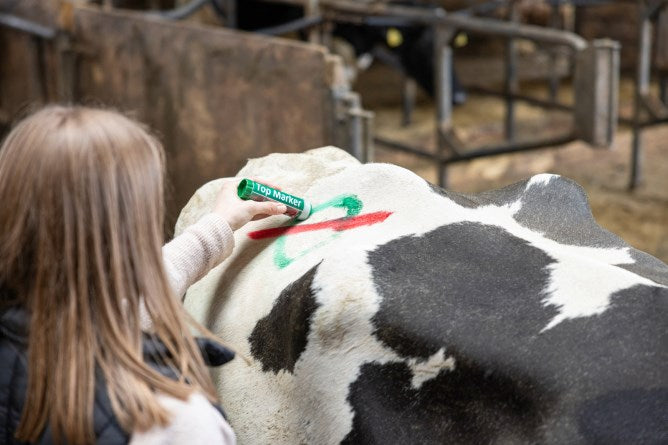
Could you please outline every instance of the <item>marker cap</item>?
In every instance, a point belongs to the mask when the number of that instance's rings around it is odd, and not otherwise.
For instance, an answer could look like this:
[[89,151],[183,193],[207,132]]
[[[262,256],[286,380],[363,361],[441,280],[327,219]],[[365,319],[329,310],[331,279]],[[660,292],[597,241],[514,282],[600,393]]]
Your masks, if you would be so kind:
[[305,220],[310,216],[312,209],[311,203],[309,201],[305,200],[304,201],[304,207],[297,217],[298,220]]
[[253,191],[253,181],[248,179],[243,179],[239,184],[237,188],[237,194],[240,199],[247,200],[249,199]]

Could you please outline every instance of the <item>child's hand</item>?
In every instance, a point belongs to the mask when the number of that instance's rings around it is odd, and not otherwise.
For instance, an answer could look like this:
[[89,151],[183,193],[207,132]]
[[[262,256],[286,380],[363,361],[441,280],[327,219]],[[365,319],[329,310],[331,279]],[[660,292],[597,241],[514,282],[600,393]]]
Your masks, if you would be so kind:
[[[287,208],[285,205],[269,201],[261,202],[240,199],[237,195],[237,190],[238,180],[231,180],[224,183],[216,198],[216,202],[213,210],[224,218],[228,223],[234,232],[250,221],[264,218],[268,216],[282,214],[286,212]],[[260,182],[274,188],[279,188],[264,181],[253,178],[254,181]]]

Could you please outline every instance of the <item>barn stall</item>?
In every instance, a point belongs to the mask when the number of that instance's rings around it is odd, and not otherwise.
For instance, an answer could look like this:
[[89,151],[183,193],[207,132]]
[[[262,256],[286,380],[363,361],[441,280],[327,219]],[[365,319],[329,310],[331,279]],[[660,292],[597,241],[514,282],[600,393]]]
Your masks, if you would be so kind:
[[[61,100],[110,105],[135,114],[159,131],[167,148],[170,183],[170,224],[196,188],[210,179],[233,175],[250,157],[257,158],[272,152],[301,152],[308,148],[330,144],[341,146],[361,160],[387,161],[404,165],[430,181],[467,193],[493,188],[545,171],[559,172],[584,184],[599,220],[636,246],[664,259],[666,244],[666,200],[665,129],[662,102],[666,103],[664,77],[651,78],[649,41],[658,42],[655,61],[661,75],[664,28],[663,2],[639,5],[637,79],[618,78],[620,47],[610,40],[590,41],[567,29],[545,29],[520,23],[519,2],[497,13],[509,19],[471,17],[470,11],[457,15],[427,14],[422,10],[397,9],[393,6],[321,1],[309,3],[305,16],[287,28],[292,32],[302,27],[312,44],[234,31],[235,21],[204,25],[205,18],[181,21],[190,11],[181,8],[159,12],[156,5],[167,9],[177,5],[142,4],[138,10],[91,5],[23,2],[0,16],[0,43],[7,61],[0,72],[0,116],[6,126],[30,104]],[[260,352],[242,349],[242,353],[260,359],[254,364],[259,382],[268,377],[268,389],[274,385],[272,371],[291,371],[292,376],[279,379],[284,383],[293,378],[297,388],[309,388],[300,383],[322,384],[311,371],[326,363],[319,359],[324,353],[305,351],[311,361],[298,363],[300,353],[281,357],[283,339],[289,347],[296,340],[289,336],[276,339],[271,334],[281,327],[285,314],[295,303],[308,322],[318,308],[298,306],[309,298],[290,283],[332,279],[336,290],[337,264],[346,264],[330,245],[334,257],[301,276],[278,265],[281,287],[264,292],[262,301],[269,314],[256,311],[239,320],[218,301],[221,290],[215,274],[193,290],[202,297],[187,299],[187,308],[197,313],[203,300],[212,305],[198,315],[220,334],[242,344],[247,336]],[[544,382],[521,374],[515,382],[515,357],[510,368],[498,367],[490,380],[465,340],[459,352],[449,356],[439,349],[420,355],[406,354],[403,343],[392,336],[394,315],[407,322],[415,311],[400,298],[386,300],[396,305],[379,314],[389,318],[383,330],[396,350],[390,354],[374,345],[356,358],[367,374],[384,373],[406,365],[416,374],[433,365],[437,370],[429,384],[449,384],[441,371],[466,370],[471,390],[491,380],[490,388],[505,396],[507,383],[521,402],[518,411],[528,413],[528,423],[499,422],[495,414],[483,421],[482,436],[504,430],[511,438],[532,441],[541,435],[541,419],[556,411],[545,408],[557,398],[552,392],[526,392],[526,387],[541,388]],[[401,68],[392,70],[377,65],[359,76],[354,93],[340,58],[326,49],[330,37],[326,25],[333,17],[345,22],[359,20],[380,21],[390,28],[416,24],[435,27],[435,97],[416,96],[417,89]],[[366,430],[363,416],[347,436],[345,426],[316,415],[308,425],[300,425],[303,414],[287,436],[265,436],[284,443],[301,443],[280,438],[303,438],[302,431],[315,430],[318,435],[332,427],[351,441],[362,442]],[[383,169],[408,177],[430,209],[449,196],[462,203],[476,195],[436,193],[415,177],[387,165],[377,168],[368,163],[359,168],[387,181]],[[483,65],[491,65],[487,79],[473,58],[460,57],[454,46],[462,32],[473,47],[501,40],[502,59],[483,54]],[[356,319],[367,327],[366,313],[339,307],[336,291],[327,300],[332,306],[330,322],[317,326],[320,332],[341,334],[338,318]],[[516,189],[549,198],[551,184],[571,190],[571,182],[541,174]],[[555,262],[541,255],[543,263],[530,265],[539,276],[549,267],[581,271],[587,268],[567,265],[569,260],[586,264],[590,260],[576,249]],[[652,335],[640,335],[634,344],[644,343],[657,368],[665,365],[650,339],[660,338],[661,320],[653,313],[652,324],[639,320],[637,326],[652,330]],[[355,383],[360,400],[350,402],[363,410],[365,387],[342,359],[331,364],[341,366],[342,387]],[[640,299],[662,292],[659,272],[626,282],[649,293]],[[484,269],[485,253],[494,242],[504,242],[493,230],[488,244],[480,242],[472,259],[483,261],[475,269],[462,262],[462,274]],[[566,212],[548,206],[539,231],[550,239],[554,225]],[[247,280],[246,259],[231,264],[234,275],[221,283],[239,280],[256,292],[255,279]],[[452,78],[457,73],[469,95],[465,103],[453,108]],[[272,257],[245,239],[240,258],[250,252],[270,268]],[[246,440],[267,422],[260,416],[249,415],[251,428],[238,430]],[[373,315],[373,286],[358,294],[358,303]],[[336,160],[355,166],[355,161],[337,151],[322,169],[337,169]],[[422,380],[410,387],[371,396],[393,397],[421,390]],[[370,186],[367,201],[391,207],[392,203]],[[574,370],[593,356],[600,343],[593,341],[590,350],[583,348],[582,361],[571,361]],[[605,317],[593,320],[604,323],[592,331],[616,334],[617,318],[608,325]],[[553,259],[574,246],[569,241],[559,248],[544,240]],[[472,317],[477,331],[498,336],[487,328],[491,319]],[[385,232],[380,238],[409,233],[409,221],[398,225],[393,219],[395,233]],[[611,281],[627,279],[629,275],[610,267],[612,263],[604,265]],[[355,271],[365,283],[364,256],[355,256]],[[506,224],[519,234],[522,230],[504,217],[498,222],[482,218],[489,226]],[[571,427],[554,429],[557,438],[576,438]],[[555,334],[554,344],[568,349],[574,340]],[[343,190],[359,176],[351,170],[338,185]],[[307,258],[311,246],[302,242],[294,259]],[[248,397],[244,392],[232,414],[238,419]],[[652,268],[661,271],[663,264],[634,251]],[[627,311],[641,319],[648,306],[639,301],[635,311]],[[597,429],[608,417],[593,419],[591,434],[606,433]],[[397,182],[389,181],[386,188],[397,187],[396,196],[409,192]],[[432,252],[427,258],[438,258],[446,270],[449,257]],[[346,406],[346,391],[334,391],[340,406]],[[446,245],[458,247],[463,236],[455,233]],[[575,240],[586,230],[567,224]],[[229,297],[231,302],[251,295],[236,293],[233,286]],[[439,225],[425,213],[420,219],[423,225]],[[494,264],[504,264],[508,257],[502,248]],[[577,214],[587,214],[587,202],[580,199]],[[340,337],[323,335],[323,344],[332,345]],[[317,400],[317,396],[307,391],[298,402]],[[268,418],[283,427],[285,421],[268,411]],[[554,361],[554,376],[561,376],[563,363]],[[629,321],[629,315],[615,307],[614,316]],[[370,127],[373,115],[361,107],[362,103],[375,112],[376,128]],[[401,285],[397,283],[382,290],[392,296]],[[440,314],[429,327],[439,326],[448,314]],[[596,400],[615,408],[620,400]],[[353,247],[370,241],[358,234]],[[226,332],[237,322],[244,325],[236,333]],[[505,352],[517,351],[516,343],[508,341]],[[207,2],[187,2],[183,7],[194,8]],[[411,278],[411,268],[402,267],[407,283]],[[631,355],[625,355],[630,367],[639,364]],[[318,188],[322,200],[328,191],[322,183]],[[434,282],[433,295],[438,297],[440,283]],[[555,17],[562,18],[563,11],[557,4]],[[538,44],[547,44],[551,51],[538,50]],[[577,273],[567,283],[581,283]],[[616,238],[612,247],[626,249]],[[504,296],[515,295],[513,283]],[[527,371],[539,369],[527,360]],[[242,362],[234,365],[246,377]],[[346,359],[346,349],[333,349]],[[579,313],[584,332],[590,329]],[[590,146],[604,146],[613,150],[595,150]],[[310,331],[296,331],[299,340]],[[644,148],[639,145],[640,135],[645,135]],[[235,2],[226,2],[228,15]],[[588,276],[589,287],[595,287],[595,280]],[[641,152],[646,157],[645,166],[640,164]],[[328,178],[312,177],[312,184]],[[521,263],[523,255],[509,255]],[[617,94],[621,97],[619,123]],[[498,204],[502,207],[504,194],[500,192]],[[471,246],[459,246],[470,255]],[[330,271],[316,276],[317,268]],[[507,312],[518,314],[511,303]],[[314,414],[307,402],[304,412]],[[361,341],[354,334],[346,341]],[[649,393],[659,401],[662,393]],[[456,213],[442,213],[446,220]],[[293,391],[288,383],[288,402]],[[524,331],[530,344],[533,335]],[[526,295],[541,295],[539,289]],[[379,254],[377,259],[396,256]],[[250,395],[258,389],[250,384]],[[623,126],[631,123],[633,133]],[[629,265],[631,275],[639,272]],[[383,61],[392,66],[391,56]],[[422,417],[419,408],[412,415]],[[603,231],[596,236],[611,237]],[[326,365],[321,375],[331,371]],[[558,323],[552,321],[543,331]],[[545,63],[537,69],[542,56]],[[583,197],[576,189],[574,196]]]
[[[342,60],[324,47],[334,47],[326,20],[379,20],[395,14],[405,20],[406,11],[336,1],[314,2],[303,11],[305,19],[291,22],[287,28],[265,29],[268,33],[286,35],[291,39],[263,37],[235,31],[235,1],[219,2],[228,14],[223,18],[204,2],[104,1],[104,8],[84,2],[31,1],[5,2],[0,33],[4,63],[0,69],[0,123],[6,126],[32,104],[61,100],[104,104],[133,112],[162,134],[169,158],[170,180],[168,227],[198,184],[215,177],[234,174],[248,158],[276,151],[299,151],[331,143],[351,150],[359,158],[400,163],[435,183],[445,183],[448,170],[451,189],[471,192],[496,187],[548,168],[581,181],[590,192],[595,215],[607,226],[639,247],[667,259],[666,211],[665,150],[660,143],[665,128],[660,99],[666,96],[666,13],[663,3],[603,5],[594,2],[510,3],[511,7],[480,2],[446,1],[439,4],[453,11],[451,22],[439,24],[442,36],[456,36],[436,58],[448,66],[440,70],[438,97],[428,98],[392,60],[375,50],[376,63],[350,86]],[[588,39],[611,37],[621,41],[621,87],[616,89],[620,49],[605,43],[598,51],[599,66],[608,65],[600,74],[592,63],[574,84],[570,75],[576,64],[568,58],[569,45],[585,46]],[[468,102],[453,109],[448,103],[447,77],[453,64],[468,93]],[[525,32],[505,28],[504,19],[546,26],[540,30]],[[423,10],[409,11],[411,23],[434,22]],[[605,30],[605,18],[633,17],[625,25]],[[146,15],[148,9],[177,7],[171,16]],[[567,46],[534,48],[557,35]],[[321,44],[317,46],[295,41],[295,31],[303,27],[303,36]],[[575,138],[614,148],[610,150],[592,150]],[[540,153],[505,155],[506,151],[541,148]],[[461,48],[457,42],[463,34],[471,43]],[[470,16],[495,19],[493,28],[487,23]],[[278,3],[300,7],[301,1],[290,1]],[[620,131],[616,133],[616,116],[620,116]],[[620,93],[619,114],[614,94]],[[17,25],[16,18],[31,21]],[[593,162],[601,168],[585,168]],[[162,48],[169,42],[170,54]],[[637,190],[627,191],[628,182]]]

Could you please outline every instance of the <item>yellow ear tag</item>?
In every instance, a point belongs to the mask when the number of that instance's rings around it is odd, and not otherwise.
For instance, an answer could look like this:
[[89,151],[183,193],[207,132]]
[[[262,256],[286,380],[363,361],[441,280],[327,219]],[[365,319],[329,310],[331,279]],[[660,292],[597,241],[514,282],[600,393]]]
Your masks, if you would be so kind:
[[398,29],[394,28],[388,28],[386,35],[386,39],[387,45],[391,48],[395,48],[399,46],[403,43],[403,37],[401,33]]
[[455,38],[454,43],[454,47],[458,48],[466,46],[468,43],[468,37],[466,33],[458,33]]

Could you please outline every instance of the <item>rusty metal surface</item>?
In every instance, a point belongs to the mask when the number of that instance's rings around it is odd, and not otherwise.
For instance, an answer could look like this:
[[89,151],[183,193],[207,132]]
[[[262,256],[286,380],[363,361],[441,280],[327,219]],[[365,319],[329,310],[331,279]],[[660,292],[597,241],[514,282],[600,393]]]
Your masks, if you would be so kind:
[[93,56],[81,57],[79,62],[76,98],[85,103],[101,103],[132,111],[160,133],[166,149],[172,199],[168,201],[169,216],[172,220],[198,186],[213,178],[234,175],[248,158],[262,156],[272,152],[295,152],[326,144],[331,140],[331,106],[328,65],[325,51],[318,47],[221,29],[147,18],[137,13],[104,11],[94,8],[77,7],[74,12],[74,39]]
[[0,0],[0,12],[14,15],[35,21],[45,26],[56,26],[58,21],[58,13],[60,6],[61,0]]
[[656,22],[657,34],[656,43],[657,41],[656,60],[656,65],[659,70],[666,72],[668,72],[668,5],[666,5],[660,13]]

